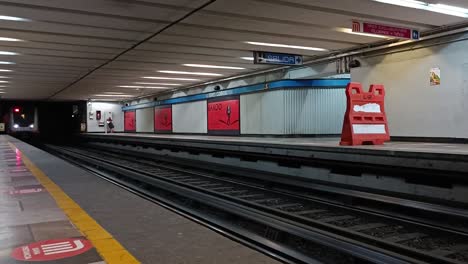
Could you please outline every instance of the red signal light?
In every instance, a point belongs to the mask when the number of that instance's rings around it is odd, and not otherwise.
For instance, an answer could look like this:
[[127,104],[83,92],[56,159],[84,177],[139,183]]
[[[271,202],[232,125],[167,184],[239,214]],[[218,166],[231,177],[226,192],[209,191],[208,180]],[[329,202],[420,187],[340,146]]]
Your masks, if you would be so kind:
[[20,108],[14,108],[14,112],[19,113],[20,112]]

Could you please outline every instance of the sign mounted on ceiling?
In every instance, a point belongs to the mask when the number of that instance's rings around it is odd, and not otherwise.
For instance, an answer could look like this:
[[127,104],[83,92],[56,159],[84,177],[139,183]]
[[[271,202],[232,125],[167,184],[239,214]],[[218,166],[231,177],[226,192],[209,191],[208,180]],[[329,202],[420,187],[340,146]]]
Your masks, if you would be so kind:
[[396,26],[393,26],[375,23],[373,22],[353,21],[352,24],[352,32],[371,34],[384,36],[396,38],[409,39],[418,40],[420,37],[419,31],[414,29]]
[[254,51],[254,63],[257,64],[265,64],[286,65],[302,65],[303,63],[303,57],[300,55],[288,54],[282,53],[266,52],[258,51]]

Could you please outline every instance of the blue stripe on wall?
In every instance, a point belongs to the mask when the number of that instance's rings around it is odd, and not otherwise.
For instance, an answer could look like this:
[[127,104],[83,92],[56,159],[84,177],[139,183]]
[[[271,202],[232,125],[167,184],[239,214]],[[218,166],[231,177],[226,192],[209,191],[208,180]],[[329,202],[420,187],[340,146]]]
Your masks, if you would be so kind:
[[[122,108],[123,111],[133,110],[137,109],[153,107],[161,105],[165,105],[183,103],[204,100],[217,97],[237,95],[261,91],[266,89],[266,85],[262,83],[254,85],[241,87],[206,93],[186,96],[158,101],[144,103],[123,107]],[[297,88],[301,87],[320,88],[326,87],[333,88],[345,88],[350,81],[350,79],[324,79],[290,80],[283,80],[271,82],[267,85],[268,89],[276,89]]]

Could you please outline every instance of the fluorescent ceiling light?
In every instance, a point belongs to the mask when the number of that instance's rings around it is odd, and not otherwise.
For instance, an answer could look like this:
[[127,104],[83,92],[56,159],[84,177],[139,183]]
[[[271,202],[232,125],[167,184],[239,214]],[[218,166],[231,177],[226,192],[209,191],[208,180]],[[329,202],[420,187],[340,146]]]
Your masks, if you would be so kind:
[[244,60],[252,61],[255,59],[252,57],[239,57]]
[[148,86],[138,86],[122,85],[124,86],[118,86],[118,87],[123,88],[127,88],[144,89],[169,89],[171,88],[164,87]]
[[157,71],[161,73],[174,74],[191,75],[208,76],[222,76],[222,74],[214,73],[198,72],[194,72],[178,71],[174,71],[165,70],[161,71]]
[[9,83],[9,81],[0,80],[0,83]]
[[348,28],[336,28],[337,31],[346,33],[351,34],[365,36],[369,37],[382,38],[387,39],[391,39],[392,37],[378,35],[365,33],[359,32],[353,32],[352,29]]
[[188,81],[201,81],[198,79],[184,78],[180,78],[164,77],[155,77],[151,76],[149,77],[143,77],[141,78],[150,79],[167,80],[171,80]]
[[441,13],[449,15],[461,17],[468,18],[468,9],[450,5],[440,4],[434,4],[422,1],[410,0],[372,0],[374,1],[389,4],[418,9],[434,12]]
[[468,9],[466,8],[462,8],[454,6],[442,4],[429,4],[429,8],[428,10],[454,16],[465,17],[463,18],[468,18]]
[[104,94],[108,94],[121,95],[125,95],[125,93],[117,92],[104,92]]
[[128,97],[134,97],[134,95],[120,95],[104,94],[96,94],[92,96],[105,97],[113,97],[117,98]]
[[256,42],[247,41],[243,43],[245,43],[253,45],[262,46],[275,47],[282,48],[299,49],[303,50],[320,51],[327,51],[329,50],[321,48],[313,47],[299,46],[293,45],[279,44]]
[[9,78],[11,77],[5,76],[0,76],[0,78]]
[[173,86],[179,86],[182,84],[166,83],[156,83],[140,82],[135,82],[135,84],[148,85],[158,85]]
[[5,64],[3,65],[7,64],[9,65],[12,64],[17,64],[15,62],[1,61],[0,60],[0,64]]
[[14,42],[25,41],[23,40],[14,38],[0,37],[0,41],[10,41]]
[[19,55],[19,53],[13,52],[4,51],[0,51],[0,55]]
[[197,64],[183,64],[184,66],[191,67],[205,68],[222,69],[228,69],[239,70],[243,70],[246,69],[241,67],[223,66],[213,65]]
[[28,22],[32,21],[32,20],[24,18],[17,17],[11,16],[6,16],[0,15],[0,20],[18,21]]
[[145,86],[134,86],[124,85],[120,85],[122,86],[118,86],[116,87],[125,88],[141,88]]
[[12,72],[12,70],[4,69],[0,69],[0,72]]
[[4,85],[0,85],[1,88],[6,88],[8,87]]

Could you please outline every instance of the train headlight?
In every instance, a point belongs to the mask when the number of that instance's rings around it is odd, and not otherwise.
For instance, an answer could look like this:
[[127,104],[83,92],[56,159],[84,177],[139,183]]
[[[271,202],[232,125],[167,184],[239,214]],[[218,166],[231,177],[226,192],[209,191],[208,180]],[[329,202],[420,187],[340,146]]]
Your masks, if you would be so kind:
[[18,124],[14,124],[13,128],[14,127],[15,128],[19,128],[19,125]]
[[34,128],[34,124],[32,124],[28,126],[31,128]]

